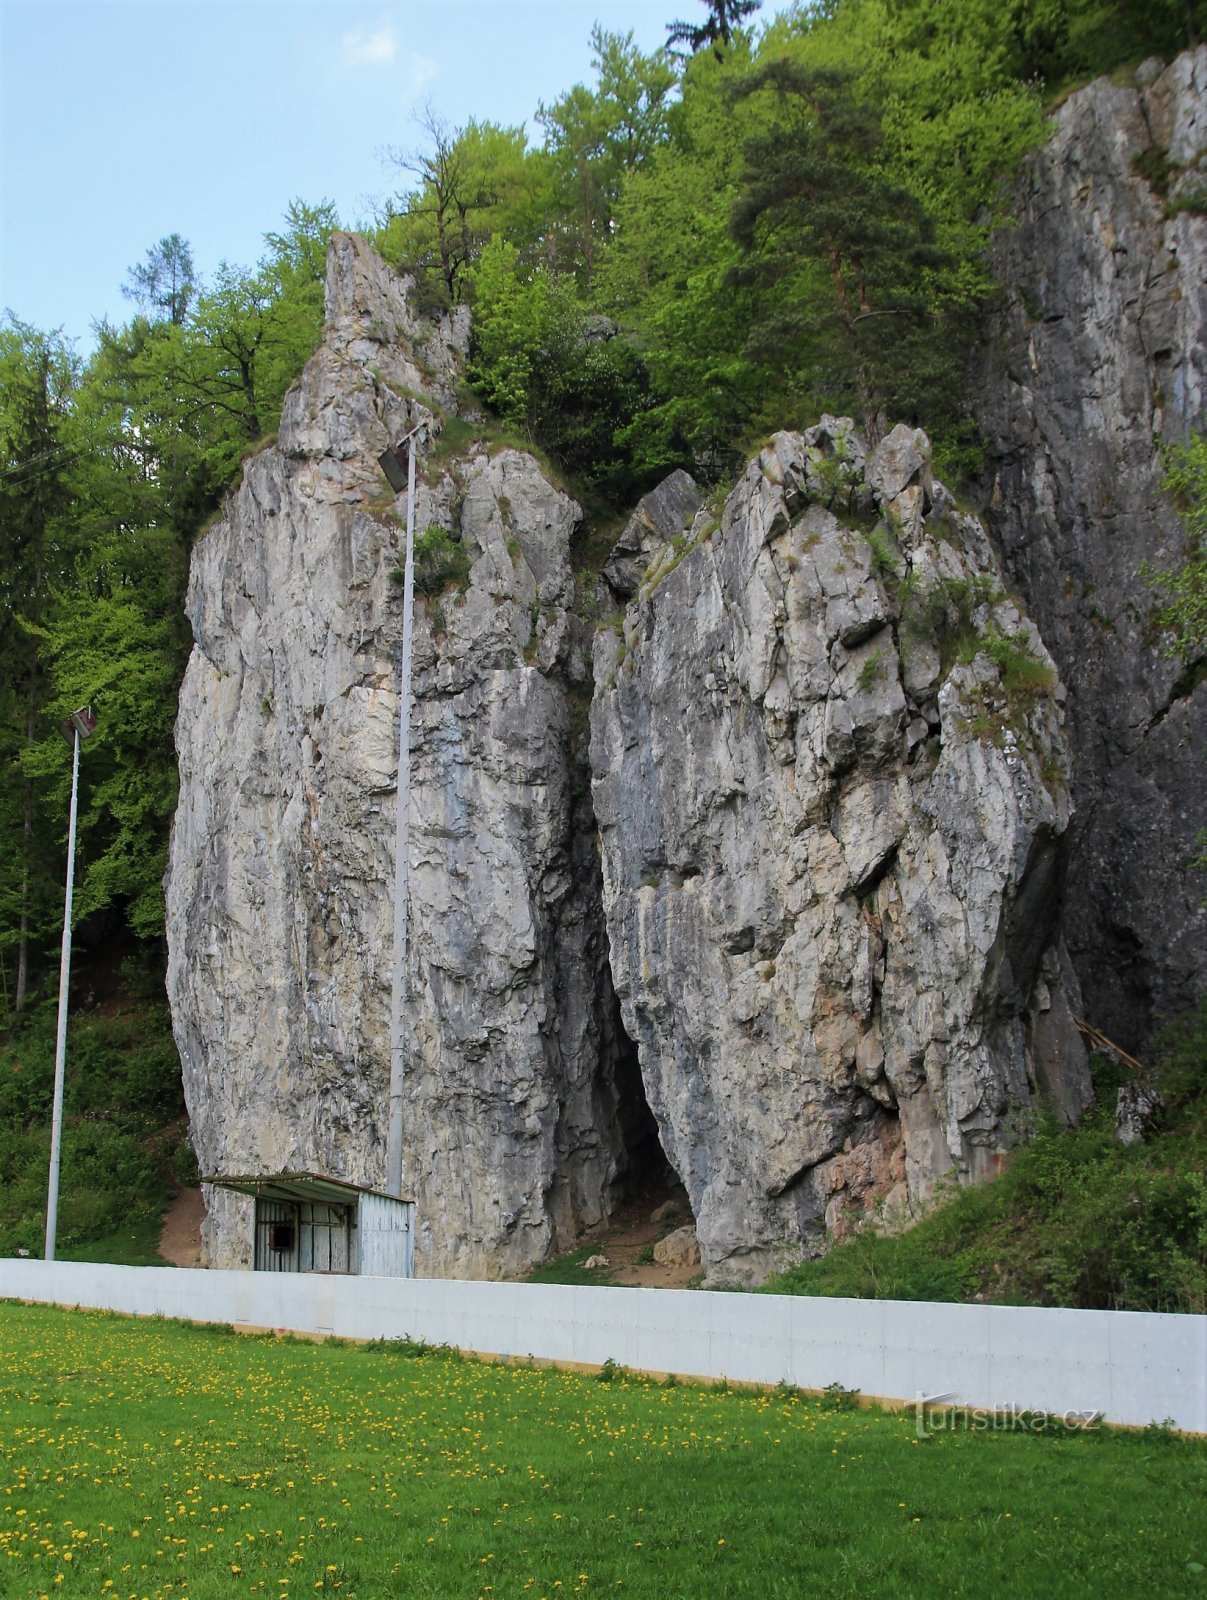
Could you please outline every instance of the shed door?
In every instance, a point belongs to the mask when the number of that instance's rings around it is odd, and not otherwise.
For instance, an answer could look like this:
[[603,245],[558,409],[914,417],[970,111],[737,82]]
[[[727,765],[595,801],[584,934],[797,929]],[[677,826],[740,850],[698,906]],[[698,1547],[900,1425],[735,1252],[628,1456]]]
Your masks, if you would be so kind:
[[295,1272],[299,1270],[299,1248],[301,1232],[297,1206],[287,1202],[257,1198],[255,1220],[254,1269],[266,1271]]
[[318,1204],[300,1205],[300,1255],[298,1271],[347,1274],[355,1270],[354,1209],[349,1206]]

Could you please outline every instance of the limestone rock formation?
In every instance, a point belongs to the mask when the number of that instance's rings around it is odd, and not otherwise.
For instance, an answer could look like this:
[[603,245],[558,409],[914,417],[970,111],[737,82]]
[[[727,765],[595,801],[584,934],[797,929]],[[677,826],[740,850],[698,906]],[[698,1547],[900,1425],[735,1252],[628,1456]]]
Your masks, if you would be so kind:
[[591,758],[613,975],[665,1150],[689,1192],[709,1282],[746,1282],[809,1252],[879,1202],[892,1217],[924,1203],[941,1177],[985,1175],[1017,1139],[1040,1087],[1076,1115],[1088,1098],[1083,1052],[1069,1016],[1064,959],[1051,937],[1060,888],[1061,843],[1070,815],[1062,688],[1037,630],[1008,595],[982,526],[932,480],[926,437],[900,426],[868,461],[852,423],[830,417],[804,435],[780,433],[747,470],[718,519],[701,510],[686,544],[657,558],[624,614],[623,631],[597,634]]
[[[463,319],[430,326],[411,315],[405,286],[360,239],[338,234],[329,255],[327,335],[285,406],[278,444],[251,459],[219,522],[195,546],[188,605],[196,642],[183,686],[177,732],[182,784],[168,876],[169,989],[195,1146],[205,1176],[307,1170],[379,1187],[384,1179],[397,754],[400,519],[375,457],[425,417],[434,435],[422,458],[417,530],[439,525],[464,548],[467,584],[421,602],[417,610],[411,806],[409,1036],[404,1132],[405,1184],[417,1200],[419,1272],[491,1276],[526,1266],[604,1215],[634,1146],[650,1133],[610,988],[589,805],[572,759],[572,725],[585,716],[586,663],[567,550],[580,511],[523,453],[472,447],[463,458],[438,465],[439,404],[450,404],[467,330]],[[248,1203],[211,1188],[206,1239],[211,1265],[247,1263]]]
[[660,1265],[671,1267],[698,1267],[701,1262],[699,1244],[693,1227],[681,1227],[655,1243],[653,1247],[653,1260]]
[[[1070,805],[1062,688],[1037,630],[1008,592],[983,528],[933,479],[926,437],[900,426],[869,457],[847,418],[773,439],[717,514],[682,472],[641,501],[604,572],[628,603],[621,632],[591,633],[569,551],[581,513],[523,451],[446,444],[468,329],[460,316],[433,326],[413,316],[406,286],[355,236],[336,235],[329,258],[327,334],[284,408],[278,442],[250,460],[219,521],[195,545],[188,603],[195,639],[176,728],[182,781],[168,877],[169,990],[198,1159],[206,1177],[307,1170],[377,1187],[384,1181],[396,798],[401,519],[375,458],[422,422],[416,526],[423,550],[414,650],[404,1175],[417,1204],[420,1273],[493,1276],[520,1271],[604,1219],[632,1173],[667,1156],[686,1188],[708,1280],[745,1283],[811,1251],[878,1205],[890,1221],[917,1211],[946,1173],[974,1180],[1018,1140],[1040,1090],[1073,1117],[1087,1102],[1083,1052],[1069,1013],[1074,982],[1056,930]],[[212,1265],[249,1262],[249,1202],[211,1187],[206,1239]]]
[[655,489],[641,499],[616,544],[603,570],[604,576],[617,594],[627,598],[634,593],[654,560],[673,539],[684,534],[701,505],[701,497],[695,482],[687,472],[680,470],[671,474]]
[[1065,930],[1091,1021],[1128,1048],[1142,1049],[1154,1020],[1188,1006],[1207,978],[1207,916],[1202,875],[1189,870],[1197,832],[1207,821],[1207,680],[1166,654],[1151,618],[1159,599],[1145,567],[1174,568],[1185,558],[1183,532],[1160,486],[1164,468],[1159,446],[1201,428],[1207,388],[1207,46],[1171,63],[1147,62],[1131,85],[1101,80],[1073,94],[1055,116],[1052,139],[1027,164],[1015,223],[996,238],[993,267],[1006,290],[973,385],[990,448],[987,493],[989,516],[1011,578],[1018,585],[1068,686],[1077,822],[1071,860]]

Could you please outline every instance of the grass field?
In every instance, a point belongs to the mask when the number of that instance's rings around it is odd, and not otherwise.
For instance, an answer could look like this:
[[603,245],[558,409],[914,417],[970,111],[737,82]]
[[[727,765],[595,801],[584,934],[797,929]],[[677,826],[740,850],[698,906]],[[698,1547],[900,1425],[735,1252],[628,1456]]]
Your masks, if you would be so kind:
[[1207,1446],[1162,1432],[1064,1435],[947,1430],[919,1440],[913,1415],[851,1409],[842,1396],[808,1399],[793,1392],[747,1393],[488,1364],[411,1346],[318,1345],[0,1302],[0,1596],[130,1597],[345,1596],[641,1596],[1140,1596],[1207,1593]]

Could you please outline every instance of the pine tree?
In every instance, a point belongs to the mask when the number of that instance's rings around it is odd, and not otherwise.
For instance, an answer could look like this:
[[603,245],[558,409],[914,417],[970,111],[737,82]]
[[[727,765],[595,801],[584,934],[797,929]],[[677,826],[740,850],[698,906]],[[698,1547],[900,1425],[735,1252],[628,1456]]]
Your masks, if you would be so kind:
[[944,278],[957,264],[937,243],[934,222],[918,199],[884,172],[878,162],[883,137],[876,107],[858,95],[848,73],[803,67],[783,59],[764,64],[739,87],[739,98],[770,90],[774,97],[767,119],[745,148],[745,174],[731,217],[731,230],[743,256],[730,281],[757,291],[747,350],[758,364],[808,370],[814,392],[857,408],[872,443],[884,434],[888,414],[910,417],[943,400],[946,389],[959,388],[958,375],[948,371],[952,343],[939,325],[960,306],[944,302]]
[[[678,19],[667,25],[666,51],[680,56],[696,54],[707,46],[711,46],[718,60],[722,59],[724,49],[732,43],[734,30],[759,9],[762,0],[704,0],[708,10],[708,17],[702,24],[696,25]],[[674,47],[681,44],[689,46],[687,52],[676,51]]]
[[137,304],[152,321],[167,320],[178,326],[184,322],[196,291],[196,276],[190,245],[175,231],[147,249],[144,261],[131,267],[122,290],[123,295]]

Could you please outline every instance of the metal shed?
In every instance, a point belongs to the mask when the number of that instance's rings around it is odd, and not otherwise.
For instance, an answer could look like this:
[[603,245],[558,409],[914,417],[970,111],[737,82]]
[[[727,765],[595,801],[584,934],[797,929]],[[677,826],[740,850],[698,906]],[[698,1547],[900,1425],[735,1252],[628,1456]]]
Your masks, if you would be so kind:
[[253,1270],[405,1277],[413,1276],[413,1203],[385,1193],[305,1172],[288,1172],[274,1175],[210,1176],[202,1181],[251,1197],[255,1200]]

